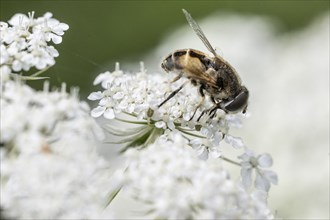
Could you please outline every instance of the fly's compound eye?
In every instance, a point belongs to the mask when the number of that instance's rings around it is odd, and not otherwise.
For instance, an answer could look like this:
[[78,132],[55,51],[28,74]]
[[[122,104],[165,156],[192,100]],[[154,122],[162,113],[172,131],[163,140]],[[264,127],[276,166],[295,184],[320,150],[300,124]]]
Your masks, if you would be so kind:
[[237,95],[234,99],[224,103],[222,103],[224,104],[220,107],[224,110],[228,112],[234,113],[246,108],[248,100],[249,94],[248,90],[245,89]]

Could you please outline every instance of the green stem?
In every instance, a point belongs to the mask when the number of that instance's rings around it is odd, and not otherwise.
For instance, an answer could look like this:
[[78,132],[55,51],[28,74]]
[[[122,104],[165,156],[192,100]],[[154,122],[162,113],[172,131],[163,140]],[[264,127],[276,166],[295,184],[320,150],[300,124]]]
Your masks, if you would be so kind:
[[120,130],[115,128],[115,127],[108,124],[106,125],[104,125],[103,128],[111,134],[115,135],[116,136],[132,136],[142,132],[148,128],[148,126],[142,126],[134,128],[127,128],[124,130]]
[[221,160],[222,158],[223,160],[238,166],[241,166],[241,164],[237,162],[223,156],[220,156]]
[[122,112],[128,115],[136,118],[137,116],[137,115],[133,113],[129,113],[125,111]]
[[196,134],[191,133],[184,130],[178,127],[177,128],[178,130],[185,134],[196,137],[205,139],[206,137]]
[[20,75],[13,73],[9,74],[15,79],[26,80],[36,80],[47,79],[50,77],[42,77],[26,76]]
[[109,199],[106,204],[105,207],[109,206],[112,201],[113,201],[120,191],[122,187],[120,187],[120,188],[116,190],[109,195]]
[[163,129],[154,128],[151,132],[149,137],[147,139],[145,143],[144,142],[144,146],[146,146],[153,143],[163,132]]
[[133,121],[122,119],[118,118],[114,118],[117,120],[123,122],[135,124],[140,124],[147,125],[148,123],[147,122],[143,122]]
[[40,75],[49,69],[51,66],[49,66],[45,68],[44,69],[37,72],[31,75],[30,77],[36,77]]

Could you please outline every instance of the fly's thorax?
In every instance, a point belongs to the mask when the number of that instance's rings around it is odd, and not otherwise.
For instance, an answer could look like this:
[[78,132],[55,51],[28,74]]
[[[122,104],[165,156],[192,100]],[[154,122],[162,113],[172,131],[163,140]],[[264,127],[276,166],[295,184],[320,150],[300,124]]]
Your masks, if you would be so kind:
[[227,99],[229,98],[229,94],[226,90],[218,88],[219,87],[215,87],[207,85],[205,87],[205,91],[215,100],[218,102],[222,100]]
[[241,90],[241,86],[242,87],[240,78],[237,73],[235,69],[227,62],[221,58],[221,61],[217,56],[215,60],[212,67],[213,67],[216,73],[216,82],[218,87],[224,92],[228,93],[228,97],[233,97],[237,95]]

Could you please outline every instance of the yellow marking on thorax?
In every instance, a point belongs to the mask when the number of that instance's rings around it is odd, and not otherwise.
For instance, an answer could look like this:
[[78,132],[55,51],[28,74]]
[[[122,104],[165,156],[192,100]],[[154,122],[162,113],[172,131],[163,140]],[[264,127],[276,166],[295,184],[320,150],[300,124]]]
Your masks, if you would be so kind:
[[185,65],[189,64],[188,63],[188,59],[191,57],[189,57],[189,53],[190,49],[189,48],[186,52],[185,57]]

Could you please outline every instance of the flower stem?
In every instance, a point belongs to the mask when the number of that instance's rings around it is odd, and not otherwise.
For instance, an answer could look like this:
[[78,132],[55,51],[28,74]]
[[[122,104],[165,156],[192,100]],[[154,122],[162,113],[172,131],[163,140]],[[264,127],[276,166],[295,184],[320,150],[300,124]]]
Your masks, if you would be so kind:
[[117,120],[123,122],[134,124],[141,124],[146,125],[149,123],[141,121],[140,122],[138,121],[134,121],[126,120],[118,118],[114,118]]
[[189,132],[184,129],[182,129],[179,127],[177,127],[178,130],[185,134],[196,137],[204,139],[207,137],[203,136]]
[[241,164],[237,162],[223,156],[220,156],[221,160],[222,158],[223,160],[238,166],[241,166]]
[[113,201],[120,191],[122,187],[119,188],[113,192],[109,195],[109,198],[105,206],[105,207],[109,206],[112,201]]

